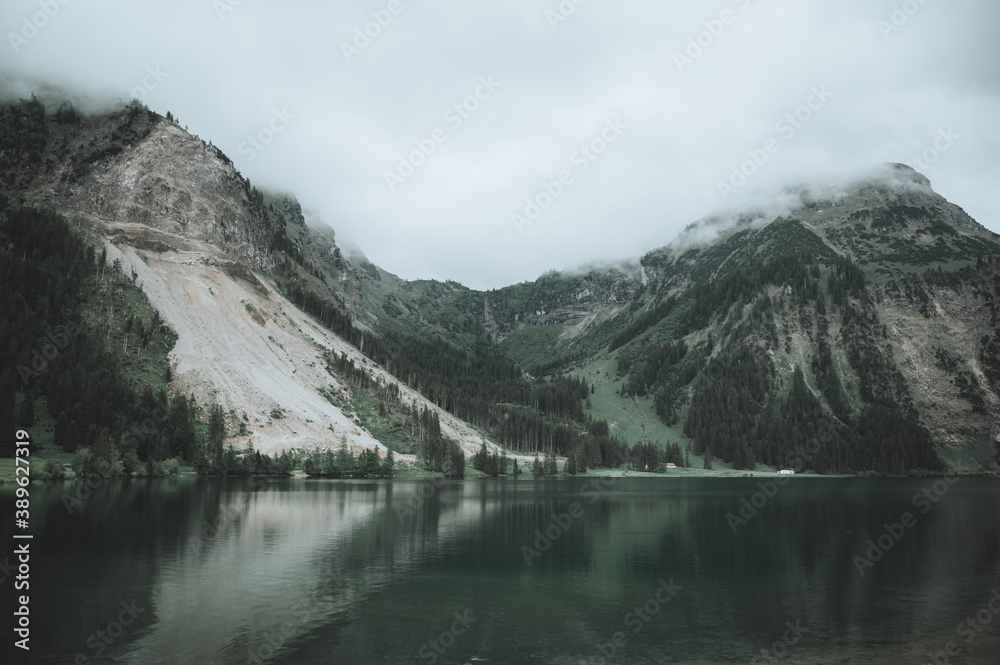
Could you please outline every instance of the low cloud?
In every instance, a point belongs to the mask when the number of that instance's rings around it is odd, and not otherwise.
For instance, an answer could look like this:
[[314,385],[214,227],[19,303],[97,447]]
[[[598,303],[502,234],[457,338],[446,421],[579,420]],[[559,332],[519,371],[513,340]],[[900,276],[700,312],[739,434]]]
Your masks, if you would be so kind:
[[[82,110],[99,111],[131,95],[153,68],[170,74],[144,90],[145,103],[160,113],[173,112],[181,124],[226,152],[255,184],[296,194],[305,208],[336,229],[338,242],[355,244],[379,265],[406,278],[451,278],[481,289],[532,279],[549,268],[633,259],[672,240],[694,221],[753,209],[796,184],[850,180],[885,162],[913,163],[949,128],[961,138],[924,165],[935,189],[993,230],[1000,231],[1000,126],[999,45],[993,33],[1000,22],[1000,6],[991,0],[928,2],[901,20],[891,0],[847,0],[836,4],[770,0],[584,3],[553,28],[548,11],[559,12],[558,3],[438,4],[401,0],[332,5],[311,0],[282,5],[229,1],[223,16],[204,0],[179,0],[166,6],[113,0],[97,4],[68,1],[43,21],[38,0],[9,0],[0,9],[6,53],[0,61],[0,97],[68,95]],[[537,220],[518,234],[510,220],[608,120],[620,116],[630,127]],[[392,192],[384,173],[440,127],[448,131],[431,156]],[[241,160],[240,146],[269,123],[276,109],[286,109],[295,119],[251,160]],[[503,84],[459,126],[446,124],[442,115],[492,77]],[[722,201],[717,184],[764,148],[767,156],[744,185]],[[694,41],[702,51],[679,71],[675,57]],[[348,59],[341,44],[354,44],[359,29],[371,39]],[[15,50],[26,21],[45,24]],[[814,91],[823,85],[833,94],[820,101]],[[779,126],[790,113],[797,125]]]

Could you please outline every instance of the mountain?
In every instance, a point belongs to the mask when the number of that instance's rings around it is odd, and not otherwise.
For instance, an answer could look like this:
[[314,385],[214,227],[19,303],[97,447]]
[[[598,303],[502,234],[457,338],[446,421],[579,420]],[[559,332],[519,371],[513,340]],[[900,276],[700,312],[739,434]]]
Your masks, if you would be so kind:
[[[54,423],[53,438],[68,450],[96,446],[102,427],[121,450],[131,449],[142,458],[176,456],[194,462],[206,437],[196,437],[213,404],[224,411],[229,442],[239,449],[250,443],[259,452],[337,447],[342,442],[352,449],[393,449],[412,459],[426,437],[427,425],[474,453],[484,437],[375,365],[350,342],[363,342],[350,319],[359,297],[348,284],[340,293],[336,275],[327,286],[319,274],[354,273],[327,232],[306,229],[299,205],[289,198],[266,196],[243,179],[223,153],[137,104],[100,117],[80,117],[69,106],[50,113],[35,99],[0,109],[0,173],[2,229],[12,241],[3,254],[3,271],[22,293],[7,302],[1,339],[5,353],[0,389],[8,422],[15,402],[40,400]],[[34,357],[56,336],[70,339],[52,358]],[[177,425],[189,412],[176,404],[193,404],[191,427]],[[59,244],[38,237],[39,228],[53,229]],[[117,371],[106,380],[90,380],[104,366]],[[60,307],[35,308],[30,303],[58,299]],[[60,272],[76,276],[63,285]],[[150,345],[150,331],[164,338]],[[311,308],[322,324],[299,307]]]
[[[790,190],[767,209],[696,221],[674,242],[629,263],[586,267],[491,291],[475,291],[455,282],[406,281],[362,258],[344,256],[330,228],[308,223],[294,196],[262,192],[241,176],[222,152],[137,103],[99,117],[83,117],[65,103],[52,110],[33,99],[0,108],[0,180],[7,235],[21,219],[17,237],[28,243],[29,214],[61,218],[92,248],[81,268],[88,291],[65,313],[11,314],[41,337],[59,320],[78,325],[122,372],[137,404],[193,398],[198,430],[211,403],[224,408],[228,441],[266,451],[330,447],[342,440],[359,449],[387,448],[440,469],[443,454],[427,450],[437,428],[471,454],[482,445],[526,455],[550,451],[588,467],[622,465],[651,470],[687,456],[693,464],[740,469],[792,467],[826,473],[980,472],[995,469],[1000,429],[1000,338],[997,333],[1000,239],[934,191],[926,177],[898,164],[856,182]],[[87,411],[57,393],[60,380],[40,370],[34,387],[13,380],[33,345],[10,330],[0,330],[5,355],[0,390],[8,415],[30,395],[60,408],[49,415],[91,446],[99,431]],[[155,316],[163,337],[158,347],[128,347],[128,332],[115,316],[115,288],[130,292],[119,305],[148,332]],[[16,245],[4,251],[5,272],[40,268],[23,255],[18,268]],[[104,417],[103,425],[122,439],[130,425]]]
[[[569,373],[596,385],[591,414],[628,427],[628,415],[620,402],[634,400],[636,415],[645,419],[634,437],[645,439],[652,430],[665,437],[682,430],[698,455],[707,450],[738,468],[793,465],[796,450],[815,438],[824,444],[803,466],[826,472],[906,473],[919,468],[983,469],[993,466],[1000,414],[997,315],[998,237],[932,190],[928,179],[904,165],[893,165],[860,182],[787,192],[778,211],[750,211],[731,219],[711,218],[692,225],[673,245],[647,253],[637,264],[564,275],[548,274],[537,281],[487,293],[439,289],[434,305],[439,326],[452,331],[452,321],[477,321],[507,355],[538,374]],[[418,309],[426,321],[430,309]]]

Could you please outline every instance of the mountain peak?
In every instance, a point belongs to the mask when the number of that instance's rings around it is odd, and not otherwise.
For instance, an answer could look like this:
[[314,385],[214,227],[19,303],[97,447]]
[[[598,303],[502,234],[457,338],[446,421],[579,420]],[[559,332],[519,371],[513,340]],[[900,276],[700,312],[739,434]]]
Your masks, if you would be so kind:
[[931,183],[929,179],[915,169],[905,164],[899,163],[888,163],[884,166],[891,170],[891,176],[896,179],[900,179],[911,182],[927,189],[931,189]]

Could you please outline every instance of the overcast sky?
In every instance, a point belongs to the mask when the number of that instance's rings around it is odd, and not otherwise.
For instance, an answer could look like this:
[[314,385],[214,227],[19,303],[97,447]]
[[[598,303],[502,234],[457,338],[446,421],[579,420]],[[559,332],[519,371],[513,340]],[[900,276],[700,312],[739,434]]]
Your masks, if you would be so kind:
[[737,208],[788,184],[842,177],[887,161],[908,163],[926,173],[936,189],[986,226],[1000,233],[1000,4],[995,0],[669,0],[505,0],[493,3],[419,0],[367,0],[350,2],[235,0],[5,0],[0,7],[0,75],[38,87],[40,80],[67,88],[73,95],[113,99],[137,96],[158,113],[172,112],[194,133],[224,150],[256,185],[292,192],[315,217],[334,227],[342,245],[355,244],[375,263],[406,278],[454,279],[484,289],[536,278],[546,270],[631,258],[671,241],[688,223],[723,208]]

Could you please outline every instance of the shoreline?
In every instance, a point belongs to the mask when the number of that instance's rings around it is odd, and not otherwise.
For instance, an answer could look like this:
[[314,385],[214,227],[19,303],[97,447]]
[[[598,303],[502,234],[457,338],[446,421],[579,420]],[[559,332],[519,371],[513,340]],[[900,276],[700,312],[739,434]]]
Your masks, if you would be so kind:
[[[541,480],[584,480],[591,478],[659,479],[664,480],[693,478],[736,479],[750,480],[757,479],[842,479],[846,478],[879,480],[961,478],[985,478],[1000,479],[1000,474],[995,472],[965,473],[931,473],[902,476],[885,476],[865,474],[823,474],[811,473],[781,474],[775,471],[740,471],[729,469],[710,470],[698,469],[677,469],[662,473],[627,471],[619,469],[591,469],[585,474],[568,475],[564,473],[550,476],[534,476],[528,473],[515,478],[511,476],[493,477],[476,472],[463,478],[445,478],[444,474],[403,467],[404,471],[389,478],[335,478],[314,477],[297,470],[289,476],[260,475],[244,476],[201,476],[190,470],[183,469],[174,478],[201,478],[254,479],[268,481],[301,480],[387,481],[441,480],[456,481],[523,482]],[[7,474],[6,466],[0,460],[0,489],[6,485],[17,485],[12,467]],[[117,481],[165,480],[162,478],[130,477],[102,478],[102,483]],[[57,481],[31,480],[31,484],[54,482],[74,482],[79,479],[69,471],[66,478]]]

